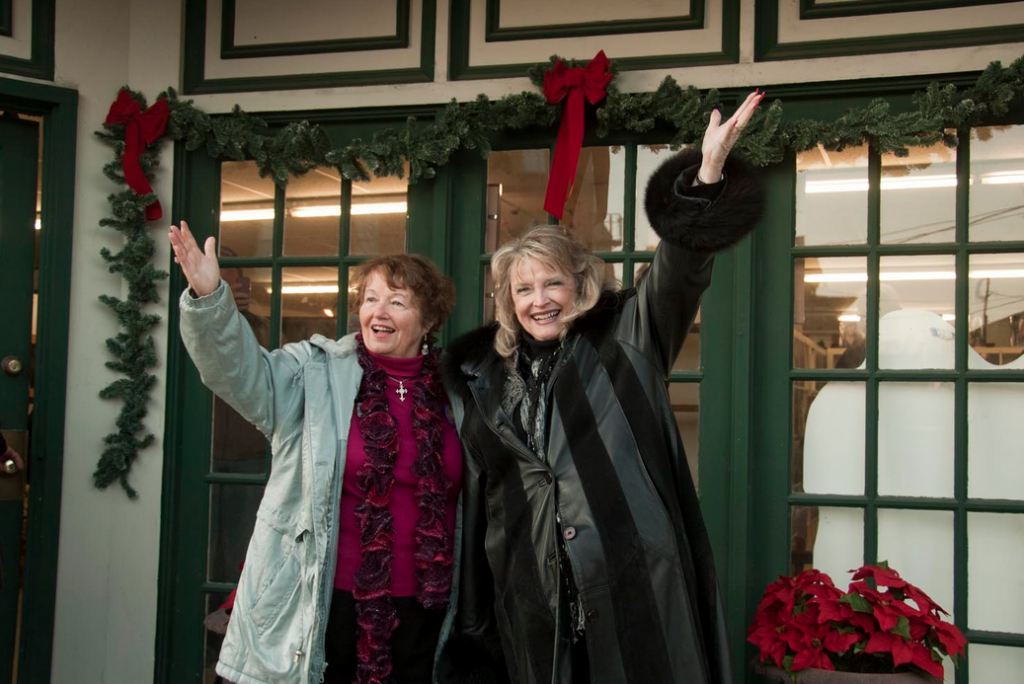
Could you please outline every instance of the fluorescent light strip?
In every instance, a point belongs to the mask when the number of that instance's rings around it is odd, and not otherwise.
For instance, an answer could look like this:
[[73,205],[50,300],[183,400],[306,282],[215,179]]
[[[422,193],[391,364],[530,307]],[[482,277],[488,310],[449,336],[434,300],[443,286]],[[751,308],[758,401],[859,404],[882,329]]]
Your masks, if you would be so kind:
[[1006,172],[995,172],[983,175],[981,179],[981,184],[990,184],[994,185],[1009,184],[1024,184],[1024,171],[1010,171]]
[[[408,202],[384,202],[382,203],[359,203],[351,205],[351,215],[357,215],[404,214],[408,212]],[[272,208],[265,209],[239,210],[222,211],[220,215],[221,222],[272,220],[275,214]],[[299,207],[289,210],[290,215],[297,218],[324,217],[341,216],[341,205],[311,205]]]
[[[282,294],[335,294],[339,292],[338,285],[319,285],[289,286],[285,285],[282,289]],[[273,294],[273,289],[267,286],[266,290],[268,294]]]
[[[881,184],[881,190],[920,189],[946,187],[956,187],[957,179],[955,174],[919,177],[882,177]],[[839,180],[807,181],[805,188],[805,194],[811,194],[853,192],[863,192],[868,190],[869,184],[867,179],[849,179]]]
[[[955,280],[956,276],[955,271],[935,271],[905,272],[894,271],[880,273],[879,280],[884,281],[919,281],[942,280]],[[804,283],[844,283],[867,282],[867,273],[815,273],[804,275]],[[1001,279],[1024,278],[1024,269],[1014,269],[1010,270],[979,270],[970,272],[969,277],[973,279]]]
[[845,314],[838,316],[838,321],[843,322],[859,322],[862,320],[860,316],[856,314]]

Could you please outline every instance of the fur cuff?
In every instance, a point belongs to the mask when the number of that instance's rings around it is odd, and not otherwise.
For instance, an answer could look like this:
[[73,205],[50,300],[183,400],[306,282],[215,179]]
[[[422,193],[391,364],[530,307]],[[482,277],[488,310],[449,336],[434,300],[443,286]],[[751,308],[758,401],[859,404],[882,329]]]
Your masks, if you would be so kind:
[[750,231],[760,219],[764,206],[764,191],[754,168],[733,156],[727,159],[724,170],[725,182],[720,194],[710,205],[695,198],[682,197],[675,192],[676,181],[684,171],[701,163],[700,150],[690,150],[666,160],[651,177],[646,190],[645,206],[649,221],[657,234],[666,241],[690,250],[706,252],[718,251],[734,245]]
[[471,636],[467,635],[451,636],[445,644],[435,672],[435,681],[447,684],[508,684],[509,680],[504,658],[497,634]]

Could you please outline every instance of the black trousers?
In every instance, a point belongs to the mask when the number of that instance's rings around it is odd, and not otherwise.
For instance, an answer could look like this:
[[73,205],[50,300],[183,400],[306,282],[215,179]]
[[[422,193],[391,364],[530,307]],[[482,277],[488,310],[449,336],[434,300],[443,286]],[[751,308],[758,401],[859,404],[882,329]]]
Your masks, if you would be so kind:
[[[430,684],[436,648],[440,630],[446,614],[444,609],[426,609],[413,597],[395,597],[394,602],[400,624],[391,636],[393,670],[391,677],[397,684]],[[350,592],[335,589],[325,639],[326,660],[328,665],[325,675],[325,684],[351,684],[355,681],[357,664],[356,649],[359,632],[356,622],[355,600]]]

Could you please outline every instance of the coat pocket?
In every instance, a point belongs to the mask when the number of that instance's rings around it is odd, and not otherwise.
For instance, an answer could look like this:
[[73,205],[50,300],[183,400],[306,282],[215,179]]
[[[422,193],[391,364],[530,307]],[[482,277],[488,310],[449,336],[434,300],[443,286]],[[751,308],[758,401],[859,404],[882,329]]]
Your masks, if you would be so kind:
[[258,515],[256,526],[250,546],[245,569],[253,571],[247,581],[249,602],[248,615],[258,634],[262,636],[269,631],[274,631],[283,626],[286,632],[294,631],[285,624],[301,619],[301,583],[303,579],[302,565],[305,554],[304,546],[309,533],[304,527],[288,526],[270,518]]

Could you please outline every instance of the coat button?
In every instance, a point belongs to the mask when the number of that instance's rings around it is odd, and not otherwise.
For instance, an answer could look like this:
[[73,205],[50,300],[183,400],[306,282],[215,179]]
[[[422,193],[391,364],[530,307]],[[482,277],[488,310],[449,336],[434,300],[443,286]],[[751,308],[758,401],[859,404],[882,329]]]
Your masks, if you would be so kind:
[[586,612],[586,620],[591,623],[597,620],[599,616],[599,611],[596,609],[592,609]]
[[553,478],[550,473],[543,473],[543,478],[541,484],[543,486],[549,485],[553,482]]
[[576,531],[574,527],[569,526],[565,528],[563,532],[563,536],[565,540],[570,540],[574,539],[576,535]]

